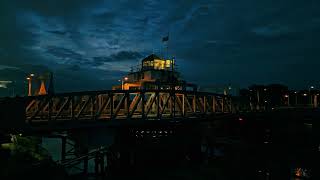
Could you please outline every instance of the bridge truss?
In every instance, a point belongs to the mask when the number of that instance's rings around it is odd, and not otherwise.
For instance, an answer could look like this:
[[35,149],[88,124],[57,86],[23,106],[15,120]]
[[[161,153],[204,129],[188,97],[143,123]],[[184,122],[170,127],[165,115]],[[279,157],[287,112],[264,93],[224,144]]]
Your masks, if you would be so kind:
[[73,120],[86,121],[132,119],[141,119],[145,120],[183,118],[195,118],[217,113],[228,113],[232,112],[232,108],[231,97],[225,95],[201,92],[191,91],[165,90],[110,90],[106,91],[93,91],[47,95],[28,97],[26,105],[26,119],[28,123],[65,121]]

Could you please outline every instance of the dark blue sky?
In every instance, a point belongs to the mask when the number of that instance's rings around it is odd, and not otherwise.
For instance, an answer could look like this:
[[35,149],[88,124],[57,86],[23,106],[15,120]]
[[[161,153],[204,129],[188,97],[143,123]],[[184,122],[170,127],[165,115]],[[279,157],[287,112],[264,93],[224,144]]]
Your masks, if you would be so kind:
[[169,49],[169,54],[176,57],[177,62],[184,78],[201,86],[231,83],[243,87],[253,84],[282,83],[294,88],[304,88],[310,85],[319,86],[320,44],[320,0],[220,0],[160,0],[54,0],[50,1],[36,0],[1,0],[0,5],[0,80],[16,80],[17,90],[22,88],[26,73],[52,70],[55,75],[55,86],[58,91],[90,90],[109,89],[112,84],[118,83],[117,79],[130,70],[130,66],[138,64],[141,58],[153,52],[160,52],[162,48],[161,38],[170,32]]

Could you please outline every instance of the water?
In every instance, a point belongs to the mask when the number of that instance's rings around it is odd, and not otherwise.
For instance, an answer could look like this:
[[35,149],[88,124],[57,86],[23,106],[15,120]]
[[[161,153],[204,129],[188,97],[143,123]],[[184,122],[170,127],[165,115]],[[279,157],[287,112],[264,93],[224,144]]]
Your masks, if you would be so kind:
[[[151,132],[160,132],[147,135],[143,129],[143,136],[139,133],[130,134],[130,138],[126,137],[118,142],[121,154],[119,162],[118,173],[114,173],[109,179],[117,179],[118,176],[125,178],[142,179],[200,179],[198,180],[215,179],[221,180],[230,179],[255,179],[259,180],[280,179],[299,179],[299,176],[309,180],[312,175],[312,163],[313,155],[312,148],[313,144],[312,137],[312,123],[301,120],[273,119],[264,118],[260,119],[243,118],[243,119],[217,121],[211,124],[202,124],[198,133],[200,132],[199,141],[196,141],[197,131],[193,131],[200,126],[183,127],[177,130],[172,127],[169,131],[171,136],[164,136],[165,128],[157,131],[146,129]],[[58,160],[61,152],[57,147],[61,144],[56,140],[44,139],[43,144],[51,153],[54,159]],[[94,161],[89,161],[89,172],[94,172]],[[103,140],[103,135],[99,137]]]

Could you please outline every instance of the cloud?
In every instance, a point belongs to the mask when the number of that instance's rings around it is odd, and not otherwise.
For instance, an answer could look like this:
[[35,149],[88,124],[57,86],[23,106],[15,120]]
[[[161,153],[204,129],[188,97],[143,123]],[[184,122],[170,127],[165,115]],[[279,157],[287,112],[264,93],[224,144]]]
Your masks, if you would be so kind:
[[9,66],[5,65],[0,65],[0,70],[11,69],[20,69],[17,67]]
[[129,51],[119,51],[119,52],[112,54],[109,56],[107,56],[93,57],[93,61],[96,66],[98,66],[104,64],[106,61],[107,63],[114,62],[130,61],[134,61],[141,59],[143,57],[139,52]]
[[84,57],[83,55],[72,50],[66,48],[53,46],[49,46],[45,48],[47,53],[52,55],[56,57],[62,61],[62,63],[67,64],[80,63],[80,64],[88,62],[89,60],[85,58]]
[[113,59],[115,61],[133,60],[135,60],[142,57],[142,55],[140,53],[132,51],[120,51],[120,52],[113,54],[110,56],[112,60]]
[[286,26],[276,25],[267,25],[269,26],[265,26],[253,28],[252,32],[259,36],[270,37],[278,37],[283,35],[287,35],[291,33],[293,33],[293,31],[290,27]]
[[58,35],[65,35],[68,33],[65,31],[54,30],[50,30],[46,32],[52,33]]
[[100,0],[67,0],[69,1],[61,0],[56,0],[52,1],[52,0],[48,1],[36,0],[27,0],[23,1],[17,0],[19,2],[14,2],[18,8],[36,12],[42,15],[49,16],[68,16],[76,14],[80,13],[78,12],[80,11],[93,6],[100,2],[103,2]]
[[[218,81],[214,77],[218,77],[220,82],[233,80],[246,84],[257,79],[262,79],[266,82],[274,80],[275,76],[264,76],[264,74],[281,74],[281,70],[287,74],[282,81],[295,84],[289,77],[297,74],[297,65],[305,62],[305,68],[298,71],[302,78],[316,77],[315,73],[319,58],[318,49],[320,22],[319,1],[303,2],[298,0],[276,1],[263,0],[257,1],[246,0],[237,2],[225,0],[183,0],[167,1],[145,0],[130,1],[102,0],[51,0],[47,1],[37,0],[14,1],[2,0],[0,4],[0,71],[9,72],[8,76],[2,73],[2,77],[21,78],[12,74],[24,74],[31,71],[51,70],[56,72],[58,88],[68,91],[76,87],[80,89],[88,89],[103,88],[99,83],[109,84],[129,70],[131,65],[138,63],[142,58],[150,53],[165,54],[165,48],[160,39],[170,31],[169,56],[175,56],[180,69],[187,79],[194,79],[198,84]],[[93,82],[104,77],[101,81]],[[301,81],[296,83],[302,85]]]

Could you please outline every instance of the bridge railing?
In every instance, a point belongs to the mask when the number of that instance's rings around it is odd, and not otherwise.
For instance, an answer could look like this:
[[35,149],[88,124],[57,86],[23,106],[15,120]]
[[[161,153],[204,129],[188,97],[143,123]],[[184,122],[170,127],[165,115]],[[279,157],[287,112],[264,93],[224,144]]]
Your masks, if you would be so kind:
[[73,93],[69,93],[29,97],[26,106],[26,118],[29,123],[35,122],[48,121],[82,120],[86,121],[95,120],[137,119],[158,119],[183,118],[189,118],[202,116],[217,113],[226,113],[232,111],[231,97],[223,95],[210,93],[190,91],[164,90],[151,90],[153,91],[133,90],[126,91],[124,90],[110,90],[108,91],[96,91]]

